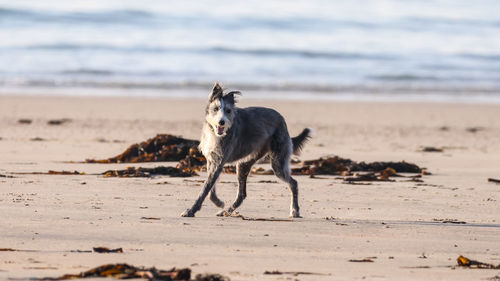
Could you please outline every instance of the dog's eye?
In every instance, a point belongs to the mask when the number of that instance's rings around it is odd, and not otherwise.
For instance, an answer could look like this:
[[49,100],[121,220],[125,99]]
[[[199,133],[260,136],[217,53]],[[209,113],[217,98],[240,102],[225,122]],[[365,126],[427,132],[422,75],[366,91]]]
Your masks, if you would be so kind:
[[219,109],[219,107],[214,107],[213,110],[215,112],[217,112]]
[[226,109],[226,113],[229,114],[231,113],[231,109]]

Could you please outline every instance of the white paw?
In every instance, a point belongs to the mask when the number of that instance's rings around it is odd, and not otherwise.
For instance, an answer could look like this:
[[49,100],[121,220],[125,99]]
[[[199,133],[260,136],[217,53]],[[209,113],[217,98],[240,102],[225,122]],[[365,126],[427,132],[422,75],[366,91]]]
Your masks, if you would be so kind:
[[229,217],[233,214],[230,211],[226,210],[222,210],[218,212],[217,211],[216,216],[225,217]]
[[290,218],[302,218],[300,215],[299,211],[297,210],[292,210],[290,213]]
[[194,217],[194,213],[189,209],[188,209],[182,213],[181,216],[184,217]]

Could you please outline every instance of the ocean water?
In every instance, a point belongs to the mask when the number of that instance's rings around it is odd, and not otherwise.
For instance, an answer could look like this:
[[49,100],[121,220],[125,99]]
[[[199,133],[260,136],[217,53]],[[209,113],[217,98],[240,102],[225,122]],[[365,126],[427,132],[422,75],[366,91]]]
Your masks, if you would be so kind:
[[174,1],[156,0],[22,1],[0,1],[0,92],[9,90],[54,89],[100,89],[102,93],[152,90],[161,95],[171,89],[208,89],[216,80],[233,89],[258,90],[274,95],[307,97],[308,93],[317,93],[323,96],[377,96],[420,97],[500,99],[500,2],[495,0],[368,0],[332,1],[320,0]]

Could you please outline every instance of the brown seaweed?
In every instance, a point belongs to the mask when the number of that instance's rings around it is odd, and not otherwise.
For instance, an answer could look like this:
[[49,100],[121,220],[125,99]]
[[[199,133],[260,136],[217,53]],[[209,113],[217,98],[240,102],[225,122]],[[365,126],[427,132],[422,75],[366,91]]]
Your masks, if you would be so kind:
[[85,172],[73,171],[68,171],[62,170],[64,171],[58,171],[50,170],[47,172],[15,172],[12,174],[19,174],[24,175],[28,174],[35,175],[86,175],[86,173]]
[[478,261],[469,259],[461,255],[457,259],[458,266],[463,267],[473,268],[478,269],[500,269],[500,264],[496,265],[485,263]]
[[[378,173],[370,172],[362,174],[360,173],[354,173],[354,174],[350,176],[346,176],[342,179],[346,182],[344,183],[348,183],[352,184],[353,182],[368,181],[395,181],[389,178],[392,177],[406,177],[401,175],[397,174],[395,170],[389,167],[383,170]],[[414,176],[409,178],[414,179]]]
[[284,272],[276,270],[272,270],[274,271],[265,271],[264,274],[267,275],[291,275],[295,276],[302,275],[319,275],[328,276],[332,274],[317,273],[315,272],[295,271],[288,271]]
[[47,174],[52,175],[85,175],[85,172],[80,172],[76,171],[76,170],[72,172],[70,171],[57,171],[49,170]]
[[180,160],[176,167],[177,168],[187,173],[195,173],[201,171],[206,170],[206,159],[203,155],[197,148],[198,147],[191,147],[189,150],[189,154],[185,156],[185,158]]
[[368,262],[368,263],[375,262],[370,258],[365,258],[363,259],[350,259],[349,262],[357,262],[361,263]]
[[112,249],[105,247],[93,247],[93,251],[97,253],[123,253],[123,249],[121,248]]
[[223,171],[224,173],[231,174],[236,174],[236,166],[232,165],[226,165],[225,167],[224,165]]
[[143,142],[134,144],[125,150],[122,154],[106,159],[101,160],[89,159],[86,160],[87,163],[128,163],[149,162],[172,161],[179,161],[189,155],[190,149],[199,145],[199,141],[187,139],[167,134],[158,134],[158,135]]
[[50,278],[31,279],[34,280],[65,280],[85,278],[106,277],[113,277],[117,279],[124,279],[141,278],[151,280],[182,280],[189,281],[191,277],[191,269],[187,268],[179,269],[173,268],[169,270],[160,270],[153,267],[151,268],[138,267],[127,264],[108,264],[106,265],[102,265],[78,274],[67,274],[54,278]]
[[361,171],[380,172],[389,168],[393,169],[396,173],[421,173],[423,169],[416,165],[417,164],[410,163],[403,161],[398,162],[373,162],[369,163],[361,162],[351,166],[349,171]]
[[500,183],[500,180],[499,179],[489,178],[488,177],[488,182],[499,183]]
[[32,119],[28,119],[24,118],[23,119],[19,119],[18,122],[20,124],[30,124],[32,123]]
[[372,162],[368,163],[364,162],[356,162],[350,159],[347,159],[336,156],[329,156],[331,157],[321,158],[313,160],[304,161],[302,167],[292,169],[292,173],[296,175],[340,175],[352,172],[382,172],[389,169],[399,173],[422,173],[423,169],[414,164],[403,161],[397,162]]
[[388,178],[389,177],[384,177],[371,172],[369,173],[364,174],[360,174],[356,173],[354,176],[346,177],[343,180],[348,183],[363,181],[395,181]]
[[0,252],[5,251],[19,251],[19,250],[11,248],[0,248]]
[[64,118],[60,119],[56,119],[50,120],[46,123],[49,125],[61,125],[63,124],[71,121],[71,119],[67,118]]
[[420,151],[421,152],[444,152],[444,149],[442,148],[435,147],[429,146],[425,146],[427,147],[423,147]]
[[325,175],[339,175],[345,171],[349,171],[349,167],[355,163],[350,159],[346,159],[336,156],[332,157],[321,158],[313,160],[304,161],[302,168],[296,168],[292,169],[292,174],[301,175],[316,175],[320,174]]
[[197,174],[194,173],[186,172],[174,167],[170,167],[160,166],[152,168],[136,167],[127,167],[127,169],[121,170],[109,170],[102,173],[105,177],[151,177],[157,175],[167,175],[171,177],[190,177]]
[[0,248],[0,252],[38,252],[38,250],[26,250],[10,248]]
[[219,274],[198,274],[195,276],[195,280],[198,281],[229,281],[231,280],[227,277],[223,276]]
[[483,127],[467,127],[465,130],[470,133],[477,133],[479,131],[485,130],[485,128]]
[[453,224],[466,224],[466,222],[464,221],[460,221],[456,219],[433,219],[433,221],[437,222]]

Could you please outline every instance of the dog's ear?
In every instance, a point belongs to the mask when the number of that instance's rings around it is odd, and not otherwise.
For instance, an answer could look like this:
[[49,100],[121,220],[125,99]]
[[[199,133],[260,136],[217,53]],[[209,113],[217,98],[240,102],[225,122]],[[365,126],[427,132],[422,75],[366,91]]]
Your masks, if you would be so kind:
[[211,102],[217,99],[219,99],[221,98],[223,94],[223,90],[221,86],[217,81],[214,86],[210,95],[209,96],[209,101]]
[[223,95],[223,98],[226,103],[234,104],[238,101],[235,99],[235,95],[242,95],[241,92],[237,91],[232,91]]

